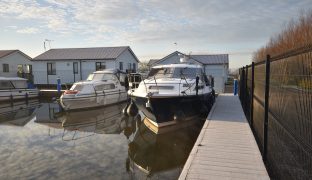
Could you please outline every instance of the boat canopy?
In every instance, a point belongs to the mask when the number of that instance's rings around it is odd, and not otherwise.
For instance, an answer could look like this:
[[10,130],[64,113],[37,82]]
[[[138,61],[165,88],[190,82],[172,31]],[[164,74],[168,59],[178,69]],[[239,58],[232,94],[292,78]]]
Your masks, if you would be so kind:
[[27,83],[27,79],[16,77],[8,77],[10,78],[4,77],[0,77],[0,88],[1,90],[14,89],[26,89],[28,87]]
[[201,75],[202,73],[202,67],[197,65],[175,64],[177,65],[166,65],[156,66],[152,68],[148,75],[148,78],[182,78],[195,79],[197,75]]

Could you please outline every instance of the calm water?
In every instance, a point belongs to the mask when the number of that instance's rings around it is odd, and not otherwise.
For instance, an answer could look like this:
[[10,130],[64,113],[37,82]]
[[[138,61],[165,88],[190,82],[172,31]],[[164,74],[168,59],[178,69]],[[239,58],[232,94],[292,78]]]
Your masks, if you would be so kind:
[[76,112],[63,112],[57,103],[40,103],[35,100],[26,105],[23,102],[17,103],[12,107],[8,104],[0,104],[0,139],[1,143],[0,150],[0,179],[118,179],[177,179],[196,139],[202,126],[203,122],[198,119],[188,122],[187,126],[183,128],[179,125],[165,131],[161,134],[157,135],[148,128],[142,120],[144,117],[137,116],[135,118],[123,116],[121,111],[125,104],[114,105],[107,107]]

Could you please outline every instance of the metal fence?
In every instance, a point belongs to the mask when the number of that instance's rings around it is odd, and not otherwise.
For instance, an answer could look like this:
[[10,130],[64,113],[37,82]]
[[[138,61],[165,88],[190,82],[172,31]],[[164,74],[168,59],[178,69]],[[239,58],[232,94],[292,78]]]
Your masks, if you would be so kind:
[[255,63],[240,69],[240,90],[239,94],[243,109],[255,136],[264,161],[266,165],[271,178],[276,179],[312,179],[312,46],[308,46],[274,57],[267,56],[265,62]]

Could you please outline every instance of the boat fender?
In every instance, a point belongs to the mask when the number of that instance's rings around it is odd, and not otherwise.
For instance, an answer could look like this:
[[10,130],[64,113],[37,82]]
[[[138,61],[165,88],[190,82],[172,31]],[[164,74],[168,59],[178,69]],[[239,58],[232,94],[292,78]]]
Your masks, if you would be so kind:
[[150,99],[148,99],[147,103],[146,101],[146,106],[147,108],[151,108],[151,106]]
[[122,109],[122,114],[126,116],[128,116],[127,110],[129,105],[129,103],[125,104],[127,105]]
[[185,115],[181,110],[174,113],[174,120],[177,121],[182,121],[185,117]]
[[134,117],[138,112],[138,110],[136,106],[133,102],[131,102],[128,107],[127,110],[128,115]]

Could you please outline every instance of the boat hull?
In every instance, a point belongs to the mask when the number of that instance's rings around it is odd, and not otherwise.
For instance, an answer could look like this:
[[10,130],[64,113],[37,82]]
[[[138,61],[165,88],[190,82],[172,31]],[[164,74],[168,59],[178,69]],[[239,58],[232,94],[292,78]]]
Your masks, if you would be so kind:
[[[208,110],[212,106],[213,102],[213,97],[212,93],[202,94],[202,95],[170,97],[152,97],[150,98],[138,97],[133,96],[131,97],[137,106],[151,122],[158,127],[170,125],[174,124],[178,121],[184,121],[195,117],[201,115],[203,111],[203,106]],[[146,104],[150,104],[150,106]]]
[[4,101],[19,100],[26,99],[26,97],[29,98],[37,98],[39,94],[39,91],[36,89],[14,89],[10,90],[0,90],[0,102]]
[[125,92],[121,92],[119,93],[107,95],[102,95],[100,94],[95,96],[95,95],[84,96],[76,97],[64,97],[64,95],[61,96],[60,100],[60,104],[64,110],[71,110],[82,109],[98,107],[114,104],[121,102],[123,102],[127,100],[127,93]]

